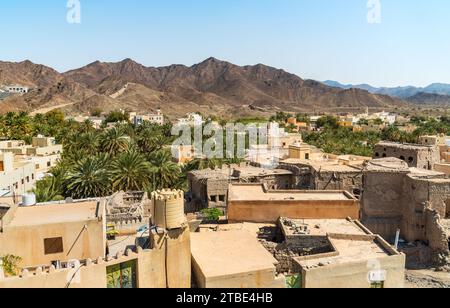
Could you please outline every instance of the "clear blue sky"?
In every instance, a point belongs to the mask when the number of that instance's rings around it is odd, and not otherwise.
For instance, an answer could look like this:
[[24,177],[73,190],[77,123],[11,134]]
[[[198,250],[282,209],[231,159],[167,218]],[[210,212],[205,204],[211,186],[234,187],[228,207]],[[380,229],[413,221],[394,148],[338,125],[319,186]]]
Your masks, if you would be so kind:
[[25,59],[51,66],[60,71],[76,68],[96,60],[115,61],[130,57],[147,66],[161,66],[175,63],[191,65],[211,56],[241,65],[261,63],[284,69],[305,78],[320,80],[332,79],[347,83],[370,83],[376,86],[416,85],[421,86],[434,82],[450,83],[450,0],[380,0],[382,7],[382,24],[368,24],[367,19],[367,0],[124,0],[81,0],[81,24],[70,24],[66,22],[67,0],[1,0],[0,5],[0,27],[2,34],[0,45],[0,61],[20,61]]

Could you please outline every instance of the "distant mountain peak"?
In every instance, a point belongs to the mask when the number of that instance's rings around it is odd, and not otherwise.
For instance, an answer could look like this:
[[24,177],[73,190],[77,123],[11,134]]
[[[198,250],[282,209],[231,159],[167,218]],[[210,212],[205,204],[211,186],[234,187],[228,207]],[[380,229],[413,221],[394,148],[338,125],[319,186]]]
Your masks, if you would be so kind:
[[201,62],[206,63],[210,63],[225,62],[214,57],[210,57]]
[[28,59],[27,59],[23,61],[18,64],[31,65],[38,65],[34,63]]
[[193,67],[201,67],[216,66],[220,66],[231,65],[231,63],[221,60],[218,59],[214,57],[211,57],[197,64],[193,65]]
[[101,61],[97,60],[93,62],[92,62],[87,65],[87,67],[90,66],[98,65],[102,63]]
[[[400,98],[405,99],[412,97],[420,93],[427,94],[431,94],[450,95],[450,84],[438,83],[434,83],[424,88],[411,86],[385,87],[374,87],[368,84],[363,84],[355,85],[349,84],[345,85],[336,81],[328,80],[323,82],[325,84],[329,86],[343,89],[347,89],[354,88],[366,90],[373,94],[378,94],[387,95]],[[422,94],[421,97],[425,97]]]
[[124,63],[125,64],[130,63],[137,64],[137,62],[130,58],[126,58],[121,61],[120,62],[120,63]]

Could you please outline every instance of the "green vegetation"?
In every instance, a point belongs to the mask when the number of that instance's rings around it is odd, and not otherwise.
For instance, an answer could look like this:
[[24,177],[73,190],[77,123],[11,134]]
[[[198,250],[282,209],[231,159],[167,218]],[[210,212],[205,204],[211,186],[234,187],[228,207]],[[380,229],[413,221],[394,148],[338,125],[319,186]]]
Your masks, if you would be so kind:
[[236,123],[240,123],[245,125],[250,124],[267,123],[268,119],[263,117],[249,117],[245,118],[241,118],[236,120]]
[[[183,167],[173,163],[169,147],[177,137],[171,135],[172,124],[158,126],[147,122],[137,127],[128,122],[128,115],[118,111],[109,113],[106,121],[116,122],[112,129],[94,129],[90,120],[79,124],[73,120],[67,120],[61,111],[55,110],[45,114],[39,114],[33,117],[24,112],[0,115],[0,136],[6,139],[23,140],[30,144],[32,137],[39,134],[55,137],[57,142],[63,144],[64,150],[60,161],[57,166],[51,169],[48,176],[38,182],[34,191],[38,202],[61,200],[70,197],[75,199],[107,196],[117,191],[135,190],[152,191],[165,188],[187,189],[187,171],[218,167],[224,164],[233,164],[240,163],[242,159],[195,159]],[[319,132],[303,132],[304,141],[322,149],[328,153],[373,156],[373,146],[381,140],[400,142],[416,143],[421,135],[450,134],[450,117],[442,116],[437,119],[425,116],[414,116],[410,122],[418,127],[413,133],[406,133],[396,126],[390,126],[379,132],[353,132],[350,128],[339,127],[337,117],[325,116],[317,121]],[[270,119],[284,123],[292,115],[280,112]],[[261,118],[246,118],[237,121],[243,123],[252,123],[265,120]],[[308,114],[296,114],[298,121],[309,121]],[[248,136],[246,136],[246,146],[248,149]],[[204,141],[212,136],[203,136]],[[235,149],[237,142],[235,138]]]
[[129,113],[120,111],[111,111],[106,117],[106,118],[105,122],[108,123],[127,122],[128,122],[130,117]]
[[101,116],[103,112],[102,109],[98,108],[93,108],[92,110],[91,108],[90,115],[93,117],[99,117]]
[[166,188],[187,189],[187,172],[193,170],[218,167],[224,164],[240,163],[241,159],[196,159],[183,167],[173,162],[169,147],[176,137],[171,135],[172,124],[160,126],[147,122],[137,127],[128,122],[128,115],[118,111],[111,112],[107,117],[107,121],[116,122],[112,129],[95,129],[90,121],[79,123],[72,120],[66,120],[64,114],[58,110],[44,114],[39,114],[33,117],[24,112],[20,113],[9,113],[0,117],[0,136],[6,139],[21,140],[31,143],[32,136],[40,134],[55,137],[57,142],[63,144],[64,150],[60,161],[56,167],[52,168],[45,178],[37,182],[36,187],[33,191],[36,195],[38,202],[58,201],[70,197],[75,199],[107,196],[117,191],[137,190],[150,191]]
[[330,125],[326,124],[323,130],[319,132],[308,132],[304,133],[303,138],[306,143],[310,144],[322,149],[325,152],[339,155],[350,154],[364,156],[372,156],[373,154],[374,145],[379,142],[381,138],[379,133],[369,132],[365,133],[359,132],[354,132],[349,128],[329,126]]
[[20,257],[11,255],[6,255],[1,258],[3,265],[4,271],[7,277],[8,276],[16,276],[20,273],[20,269],[18,265],[22,260]]
[[224,213],[220,210],[216,208],[208,208],[210,209],[205,209],[201,211],[201,212],[205,217],[206,220],[211,221],[218,221],[223,214]]
[[270,121],[273,122],[285,123],[289,118],[293,117],[293,115],[288,113],[282,112],[277,112],[275,115],[270,118]]
[[91,128],[86,132],[72,133],[67,137],[64,143],[64,152],[61,162],[51,172],[60,184],[58,192],[65,197],[80,198],[99,197],[106,196],[117,191],[139,190],[148,191],[170,187],[175,188],[182,188],[186,184],[179,179],[183,177],[183,169],[172,161],[170,151],[162,146],[171,144],[173,139],[170,135],[170,125],[160,127],[149,123],[145,123],[136,128],[130,124],[117,124],[114,128],[107,130],[95,130]]
[[[418,143],[419,137],[425,135],[450,134],[450,118],[443,116],[438,119],[421,116],[416,116],[411,118],[411,124],[417,125],[417,129],[411,133],[403,131],[398,126],[394,125],[389,126],[379,132],[354,132],[349,128],[339,127],[337,118],[332,116],[325,116],[318,120],[317,125],[321,130],[317,132],[304,132],[303,137],[305,142],[323,149],[326,153],[330,153],[339,155],[348,154],[367,156],[373,156],[373,152],[375,144],[382,140],[405,143]],[[367,121],[361,121],[362,125]]]
[[290,275],[286,277],[286,284],[287,288],[292,289],[297,289],[301,288],[302,284],[302,276],[300,275]]
[[165,188],[185,188],[186,183],[180,179],[185,178],[183,168],[172,162],[170,151],[163,146],[172,144],[171,125],[159,126],[148,123],[135,127],[128,122],[122,123],[125,118],[122,112],[112,112],[108,115],[109,121],[121,121],[111,129],[100,130],[93,128],[91,122],[78,123],[72,120],[66,120],[63,113],[59,111],[53,111],[44,115],[38,114],[34,118],[25,113],[9,113],[0,117],[0,135],[7,139],[31,141],[32,136],[40,134],[48,136],[54,136],[58,142],[63,144],[64,150],[61,160],[55,168],[51,169],[48,176],[38,182],[34,191],[38,202],[56,201],[69,197],[77,199],[106,196],[116,191],[125,190],[142,190],[147,191]]

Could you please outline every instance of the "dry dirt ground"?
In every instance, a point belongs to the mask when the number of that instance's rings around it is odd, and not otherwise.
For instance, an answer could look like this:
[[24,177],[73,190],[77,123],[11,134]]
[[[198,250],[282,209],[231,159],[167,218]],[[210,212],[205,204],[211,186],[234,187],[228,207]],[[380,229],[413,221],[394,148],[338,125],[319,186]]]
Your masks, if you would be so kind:
[[408,288],[450,288],[450,273],[446,272],[436,272],[432,270],[407,270],[406,275],[406,282],[405,287]]

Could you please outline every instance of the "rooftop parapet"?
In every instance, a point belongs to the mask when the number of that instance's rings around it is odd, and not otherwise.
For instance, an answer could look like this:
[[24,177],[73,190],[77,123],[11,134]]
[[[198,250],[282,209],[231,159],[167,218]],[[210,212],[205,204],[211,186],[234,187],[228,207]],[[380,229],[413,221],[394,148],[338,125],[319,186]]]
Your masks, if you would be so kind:
[[151,198],[153,202],[153,214],[154,218],[153,221],[156,226],[165,229],[169,230],[178,229],[182,228],[186,223],[186,218],[184,214],[184,192],[180,190],[167,190],[163,189],[152,193]]

